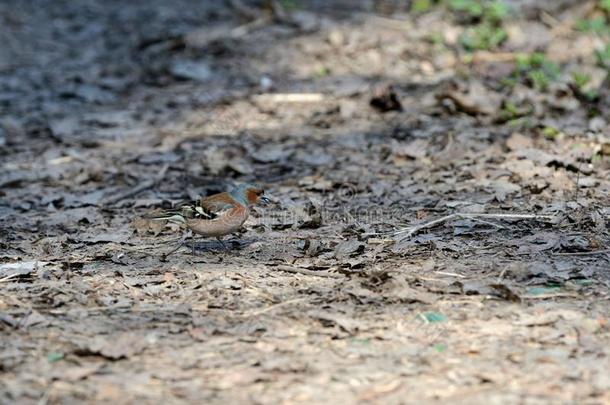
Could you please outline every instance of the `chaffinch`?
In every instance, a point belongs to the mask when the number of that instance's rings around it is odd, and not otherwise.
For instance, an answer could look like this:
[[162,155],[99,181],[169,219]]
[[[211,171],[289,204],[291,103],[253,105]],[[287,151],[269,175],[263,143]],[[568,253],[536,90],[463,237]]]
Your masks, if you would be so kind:
[[183,205],[177,209],[157,212],[146,215],[143,217],[152,220],[164,220],[184,225],[194,233],[207,237],[215,237],[222,243],[222,237],[239,230],[249,215],[249,207],[260,202],[265,203],[270,202],[264,194],[264,189],[257,185],[249,184],[242,184],[229,191],[216,194],[206,197],[191,205]]

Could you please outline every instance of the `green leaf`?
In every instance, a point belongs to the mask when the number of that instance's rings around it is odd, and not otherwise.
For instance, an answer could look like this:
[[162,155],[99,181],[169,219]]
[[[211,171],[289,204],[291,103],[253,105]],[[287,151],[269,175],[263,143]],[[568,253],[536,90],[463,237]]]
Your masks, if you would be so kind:
[[430,323],[436,323],[443,322],[447,321],[447,317],[441,313],[435,312],[427,312],[420,315],[426,321]]
[[549,139],[555,139],[560,133],[561,132],[557,129],[552,127],[547,126],[542,129],[542,132],[545,137]]
[[440,343],[433,345],[434,350],[435,350],[439,353],[440,353],[444,352],[447,348],[445,344]]
[[605,16],[601,15],[591,19],[583,19],[576,22],[576,29],[583,32],[591,32],[599,34],[603,34],[610,31],[607,20]]
[[549,78],[544,71],[540,69],[536,69],[528,72],[527,77],[533,87],[537,90],[541,91],[545,91],[548,87],[550,83],[550,79]]
[[64,354],[59,352],[52,352],[47,355],[47,360],[49,363],[53,363],[61,360],[64,358]]
[[559,291],[562,288],[558,286],[554,286],[550,287],[533,287],[528,289],[527,292],[528,295],[536,296],[555,293]]
[[321,66],[317,71],[316,73],[316,77],[324,77],[329,75],[330,74],[330,70],[325,66]]
[[448,0],[448,6],[452,11],[463,12],[473,17],[478,17],[482,16],[483,12],[483,7],[481,3],[475,0]]
[[572,79],[575,86],[580,89],[585,86],[590,82],[591,78],[591,76],[586,73],[580,72],[576,71],[578,72],[572,72]]
[[414,0],[411,5],[411,11],[415,13],[422,13],[428,11],[432,6],[432,0]]
[[605,68],[610,69],[610,43],[606,44],[603,48],[597,49],[596,48],[595,53],[597,60],[597,62],[599,66]]
[[501,21],[508,16],[509,12],[508,6],[501,1],[497,0],[490,3],[486,8],[485,13],[485,17],[493,21],[497,22]]
[[299,9],[300,7],[298,0],[280,0],[280,3],[283,8],[289,11],[291,11]]
[[494,26],[488,23],[483,23],[474,27],[470,27],[464,32],[460,38],[462,45],[469,50],[489,50],[497,47],[509,37],[503,28]]
[[547,59],[543,53],[534,53],[527,55],[528,54],[517,55],[515,62],[515,70],[514,75],[516,79],[523,80],[536,89],[540,91],[545,91],[551,82],[556,80],[560,77],[561,70],[558,64]]

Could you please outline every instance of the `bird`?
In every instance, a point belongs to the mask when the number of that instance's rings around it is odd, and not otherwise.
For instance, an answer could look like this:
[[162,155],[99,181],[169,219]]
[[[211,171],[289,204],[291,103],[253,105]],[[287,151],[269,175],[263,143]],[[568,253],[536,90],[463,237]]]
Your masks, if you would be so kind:
[[176,209],[158,211],[144,215],[145,219],[156,221],[167,221],[183,225],[194,233],[204,237],[214,237],[225,247],[222,237],[232,233],[238,231],[249,216],[249,207],[259,203],[269,203],[269,199],[265,195],[265,191],[260,185],[247,183],[236,186],[229,191],[207,196],[192,204],[184,204]]

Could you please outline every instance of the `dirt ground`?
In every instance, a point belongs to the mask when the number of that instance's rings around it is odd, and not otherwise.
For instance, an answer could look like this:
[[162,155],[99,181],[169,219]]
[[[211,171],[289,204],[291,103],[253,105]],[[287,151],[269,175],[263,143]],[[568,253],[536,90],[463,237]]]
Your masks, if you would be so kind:
[[[602,48],[610,43],[604,27],[585,29],[582,24],[610,13],[598,1],[506,1],[510,14],[499,19],[459,9],[459,2],[419,2],[421,9],[406,1],[226,1],[101,1],[3,0],[0,9],[0,404],[108,403],[435,403],[610,404],[610,121],[610,87]],[[264,184],[272,204],[254,207],[243,232],[226,239],[227,248],[213,240],[196,239],[170,255],[183,232],[178,227],[141,219],[146,212],[221,191],[240,181]],[[497,44],[475,46],[466,37],[487,18]]]

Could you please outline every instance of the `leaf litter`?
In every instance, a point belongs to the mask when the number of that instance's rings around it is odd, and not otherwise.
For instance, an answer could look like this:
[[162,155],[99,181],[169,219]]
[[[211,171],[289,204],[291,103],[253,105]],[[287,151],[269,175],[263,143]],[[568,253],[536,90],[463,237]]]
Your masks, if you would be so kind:
[[[0,195],[0,332],[0,402],[140,401],[151,402],[295,402],[422,401],[516,402],[525,400],[607,402],[610,330],[608,321],[610,181],[607,71],[599,38],[582,31],[585,22],[607,12],[595,1],[540,5],[532,1],[511,2],[509,15],[470,15],[482,2],[471,0],[472,8],[459,9],[457,2],[429,2],[431,10],[409,10],[395,2],[349,2],[356,14],[334,4],[290,2],[201,2],[180,8],[153,1],[154,14],[137,4],[30,4],[0,9],[7,22],[0,31],[16,69],[0,69]],[[273,203],[255,209],[243,232],[228,238],[226,251],[213,241],[187,240],[187,247],[176,250],[181,228],[140,219],[145,212],[227,189],[236,182],[262,182]],[[117,19],[134,33],[127,37],[107,25]],[[471,50],[488,43],[489,50]]]

